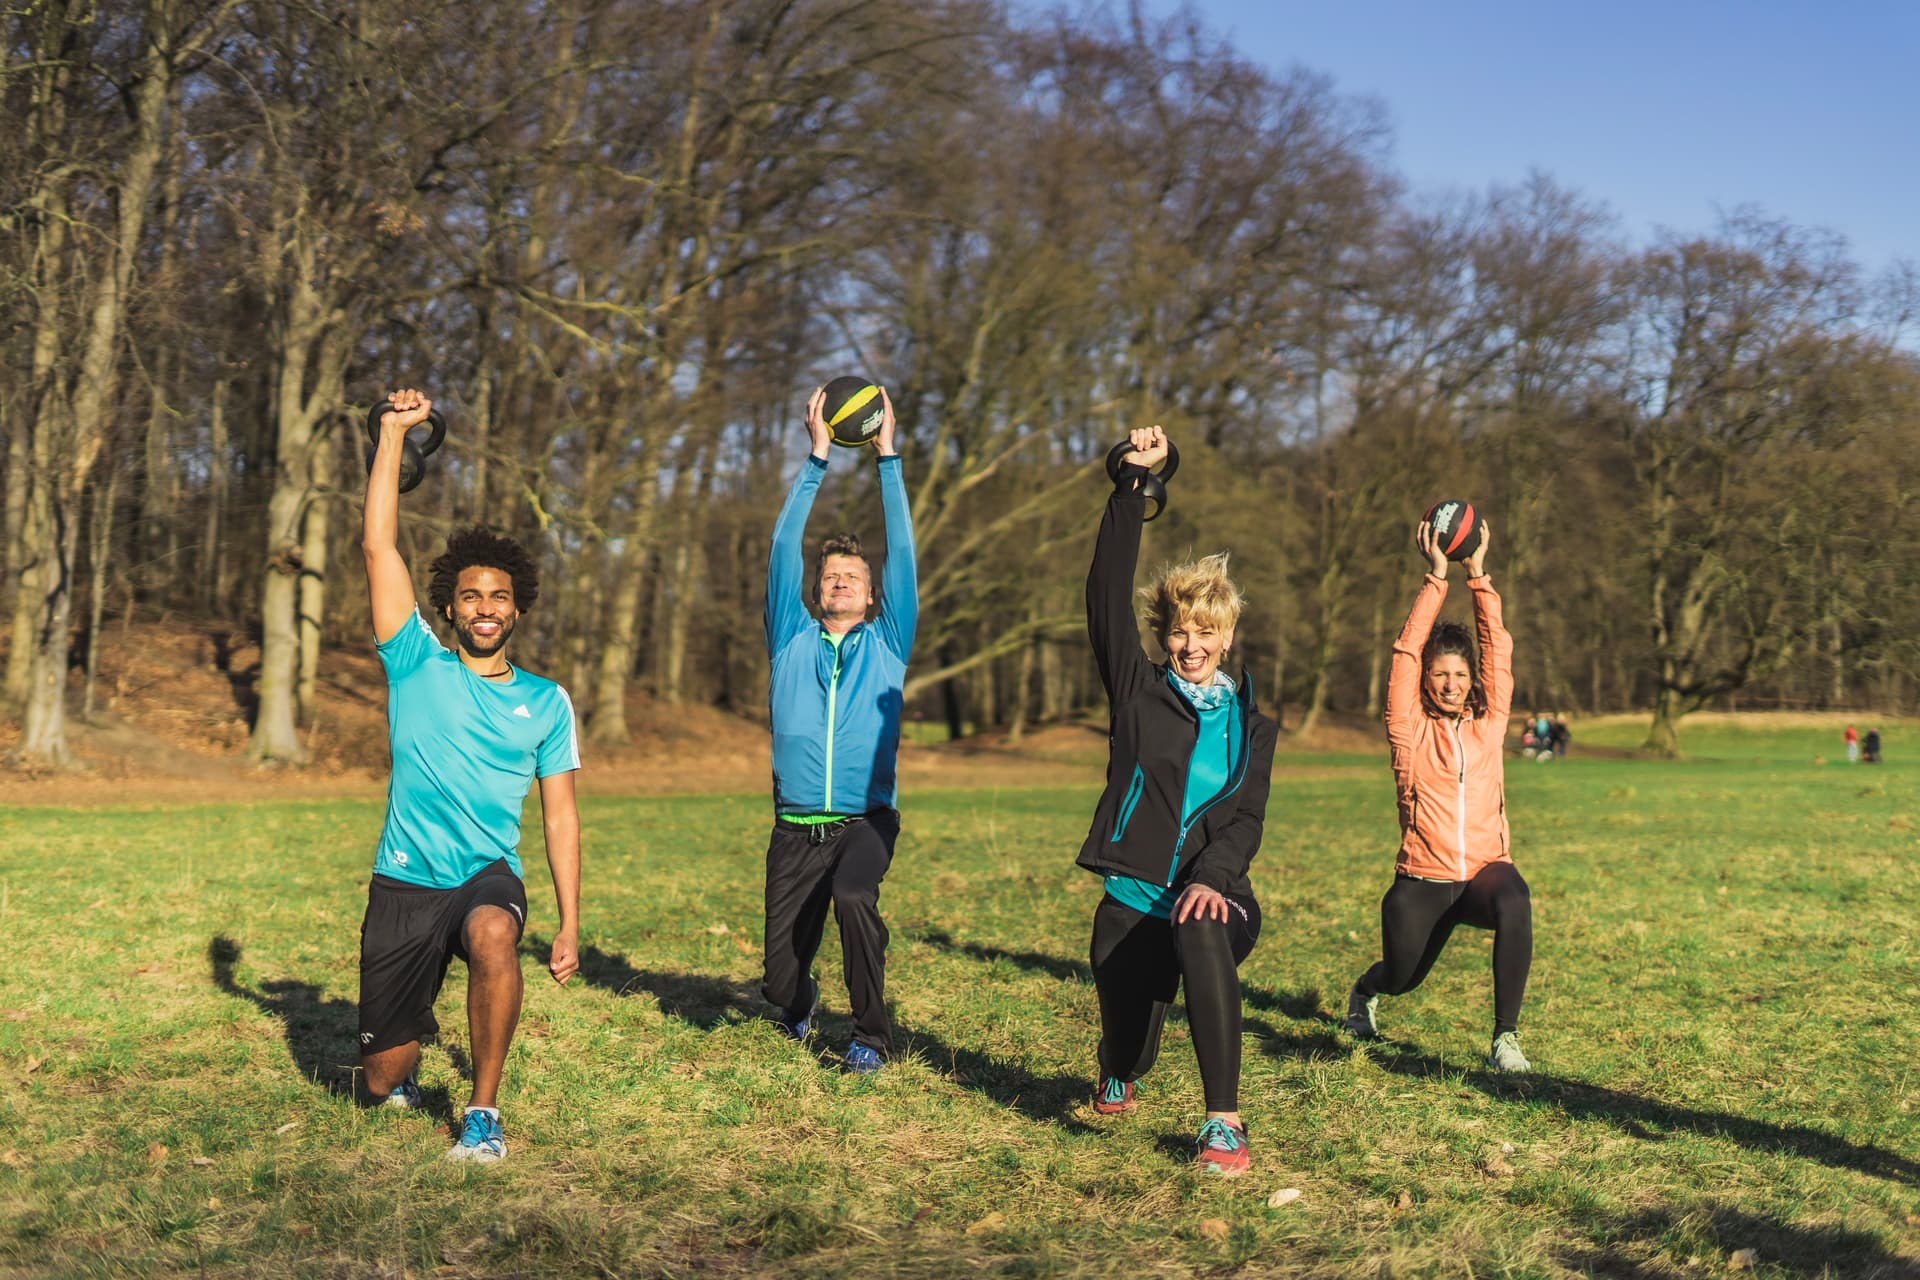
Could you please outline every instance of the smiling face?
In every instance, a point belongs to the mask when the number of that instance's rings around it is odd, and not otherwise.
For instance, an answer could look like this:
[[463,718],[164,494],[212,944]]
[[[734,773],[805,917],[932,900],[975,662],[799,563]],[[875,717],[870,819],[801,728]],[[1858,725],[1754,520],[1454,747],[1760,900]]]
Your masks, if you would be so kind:
[[1444,653],[1433,658],[1427,666],[1423,682],[1429,703],[1442,714],[1454,717],[1460,717],[1466,710],[1473,683],[1472,671],[1466,658],[1460,654]]
[[1223,657],[1230,649],[1233,642],[1233,628],[1220,629],[1208,620],[1190,614],[1176,623],[1160,638],[1175,673],[1192,684],[1203,685],[1211,683]]
[[864,557],[844,554],[828,554],[822,563],[817,586],[822,621],[831,629],[844,630],[863,620],[874,603],[870,569]]
[[515,603],[512,580],[507,572],[493,568],[473,566],[461,570],[456,581],[453,603],[447,608],[447,615],[462,648],[469,656],[480,658],[495,654],[505,646],[520,615]]

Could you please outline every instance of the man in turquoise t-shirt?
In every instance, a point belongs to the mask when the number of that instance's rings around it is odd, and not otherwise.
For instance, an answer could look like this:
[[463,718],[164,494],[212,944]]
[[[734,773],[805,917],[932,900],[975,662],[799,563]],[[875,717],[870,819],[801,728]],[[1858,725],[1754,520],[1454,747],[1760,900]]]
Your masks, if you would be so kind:
[[432,403],[410,388],[388,397],[393,410],[383,415],[364,508],[363,539],[377,648],[386,671],[392,764],[387,816],[379,842],[362,933],[359,1036],[365,1085],[374,1101],[409,1110],[422,1104],[414,1074],[422,1040],[438,1031],[432,1009],[453,956],[467,962],[472,1094],[451,1159],[492,1162],[506,1155],[496,1096],[524,993],[517,949],[528,911],[517,848],[524,797],[538,778],[546,851],[560,911],[548,968],[558,983],[578,971],[579,825],[573,784],[579,761],[572,706],[564,688],[510,664],[504,653],[518,617],[537,597],[537,567],[517,542],[477,528],[453,535],[432,567],[429,602],[454,628],[457,653],[442,645],[416,607],[411,576],[397,548],[399,464],[406,431],[426,419]]

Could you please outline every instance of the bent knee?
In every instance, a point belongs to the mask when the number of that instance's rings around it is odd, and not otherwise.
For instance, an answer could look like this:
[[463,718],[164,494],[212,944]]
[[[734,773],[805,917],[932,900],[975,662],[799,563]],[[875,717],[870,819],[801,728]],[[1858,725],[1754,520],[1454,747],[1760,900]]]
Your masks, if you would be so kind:
[[463,928],[463,940],[469,955],[483,953],[491,955],[511,954],[517,946],[520,934],[519,923],[511,911],[498,907],[483,906],[475,909],[467,916]]

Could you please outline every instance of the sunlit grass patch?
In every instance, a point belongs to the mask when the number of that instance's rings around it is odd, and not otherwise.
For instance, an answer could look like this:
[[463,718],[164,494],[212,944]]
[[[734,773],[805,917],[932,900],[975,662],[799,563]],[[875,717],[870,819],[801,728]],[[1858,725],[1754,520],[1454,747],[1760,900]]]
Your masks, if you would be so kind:
[[1255,879],[1267,922],[1248,966],[1243,1095],[1257,1162],[1247,1178],[1208,1183],[1186,1166],[1201,1093],[1184,1021],[1176,1014],[1134,1117],[1103,1120],[1089,1106],[1098,1015],[1084,957],[1098,882],[1070,866],[1094,798],[1091,788],[955,791],[907,797],[905,830],[884,892],[899,1059],[872,1079],[835,1070],[850,1030],[831,929],[819,968],[827,997],[817,1037],[803,1050],[773,1032],[757,994],[765,804],[758,797],[589,801],[583,977],[556,990],[542,970],[554,913],[537,847],[529,847],[528,1001],[502,1095],[512,1155],[495,1170],[441,1161],[465,1086],[464,980],[456,965],[422,1069],[431,1115],[371,1113],[351,1103],[358,922],[378,808],[363,802],[0,814],[1,919],[18,943],[0,997],[0,1264],[29,1274],[870,1275],[1720,1275],[1747,1248],[1760,1274],[1911,1275],[1920,1270],[1916,916],[1914,771],[1896,754],[1873,776],[1799,759],[1795,729],[1743,737],[1741,752],[1671,764],[1580,758],[1508,769],[1516,856],[1533,889],[1538,951],[1522,1030],[1535,1075],[1503,1080],[1482,1067],[1491,1020],[1488,937],[1463,930],[1421,991],[1381,1002],[1382,1043],[1359,1047],[1336,1029],[1345,988],[1372,957],[1395,838],[1391,787],[1383,763],[1281,765]]

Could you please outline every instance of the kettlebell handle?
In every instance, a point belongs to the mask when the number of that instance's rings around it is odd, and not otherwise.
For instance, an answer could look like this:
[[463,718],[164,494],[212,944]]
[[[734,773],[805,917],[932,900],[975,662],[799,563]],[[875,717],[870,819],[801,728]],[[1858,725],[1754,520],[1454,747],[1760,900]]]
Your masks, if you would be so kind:
[[[1177,448],[1169,441],[1167,445],[1167,455],[1159,472],[1149,471],[1139,479],[1136,491],[1148,502],[1148,510],[1143,518],[1143,522],[1151,522],[1164,510],[1167,502],[1167,490],[1164,482],[1175,473],[1180,462]],[[1106,469],[1111,481],[1117,485],[1120,480],[1124,456],[1134,450],[1130,440],[1122,440],[1111,448],[1106,457]]]
[[[1118,483],[1124,457],[1134,450],[1130,440],[1121,440],[1112,447],[1106,457],[1106,470],[1111,482]],[[1149,472],[1164,482],[1173,477],[1179,466],[1179,453],[1177,447],[1168,440],[1166,457],[1158,472]]]
[[[423,459],[436,451],[443,443],[446,432],[446,421],[438,409],[429,409],[427,419],[429,433],[426,439],[415,446]],[[384,399],[370,409],[366,422],[366,433],[371,444],[377,447],[380,437],[380,423],[385,413],[395,411],[390,400]]]

